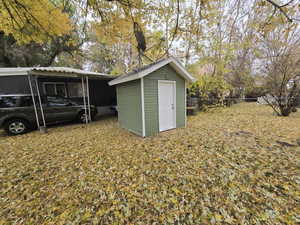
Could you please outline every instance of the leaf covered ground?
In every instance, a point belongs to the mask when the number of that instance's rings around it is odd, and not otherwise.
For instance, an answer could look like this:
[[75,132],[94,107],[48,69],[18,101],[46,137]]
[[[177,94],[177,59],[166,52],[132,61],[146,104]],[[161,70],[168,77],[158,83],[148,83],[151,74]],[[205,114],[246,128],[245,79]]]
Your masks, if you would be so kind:
[[50,128],[47,134],[33,132],[22,136],[10,137],[0,133],[0,224],[157,224],[296,224],[300,222],[300,111],[287,118],[274,117],[271,110],[265,106],[248,103],[242,103],[229,108],[199,114],[188,118],[188,127],[165,132],[153,137],[143,139],[119,128],[116,118],[104,119],[94,122],[87,127],[80,125],[72,125]]

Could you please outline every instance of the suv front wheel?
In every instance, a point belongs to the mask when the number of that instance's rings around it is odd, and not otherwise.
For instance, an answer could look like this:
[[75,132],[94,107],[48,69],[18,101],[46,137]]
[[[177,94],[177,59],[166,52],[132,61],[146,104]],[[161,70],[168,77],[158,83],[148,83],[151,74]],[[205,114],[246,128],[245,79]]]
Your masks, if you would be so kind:
[[4,128],[6,132],[10,135],[18,135],[23,134],[27,132],[29,132],[28,131],[30,127],[29,123],[25,120],[21,119],[14,119],[5,123],[5,124]]

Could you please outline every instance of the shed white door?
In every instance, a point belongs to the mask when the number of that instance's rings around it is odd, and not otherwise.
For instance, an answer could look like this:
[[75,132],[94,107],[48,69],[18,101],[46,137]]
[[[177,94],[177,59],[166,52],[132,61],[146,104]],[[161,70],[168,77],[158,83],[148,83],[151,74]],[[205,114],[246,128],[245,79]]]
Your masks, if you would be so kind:
[[159,131],[163,131],[171,129],[176,128],[176,95],[176,82],[174,81],[160,81],[162,80],[158,81],[158,87],[159,117]]

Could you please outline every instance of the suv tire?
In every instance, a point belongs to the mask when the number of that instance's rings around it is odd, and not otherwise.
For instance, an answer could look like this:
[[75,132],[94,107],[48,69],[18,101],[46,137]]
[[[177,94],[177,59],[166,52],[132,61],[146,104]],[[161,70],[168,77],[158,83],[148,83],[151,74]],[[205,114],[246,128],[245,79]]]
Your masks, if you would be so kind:
[[30,129],[30,123],[27,121],[23,119],[14,119],[7,121],[4,126],[5,131],[10,135],[20,135],[25,133],[29,131]]
[[86,123],[86,118],[85,120],[86,116],[86,115],[84,111],[80,111],[82,112],[79,112],[78,117],[79,118],[77,118],[80,123]]
[[[82,111],[78,113],[77,120],[81,123],[86,123],[85,116],[85,111]],[[93,121],[95,117],[95,115],[97,114],[93,113],[91,115],[91,121]],[[89,118],[89,115],[88,116]]]

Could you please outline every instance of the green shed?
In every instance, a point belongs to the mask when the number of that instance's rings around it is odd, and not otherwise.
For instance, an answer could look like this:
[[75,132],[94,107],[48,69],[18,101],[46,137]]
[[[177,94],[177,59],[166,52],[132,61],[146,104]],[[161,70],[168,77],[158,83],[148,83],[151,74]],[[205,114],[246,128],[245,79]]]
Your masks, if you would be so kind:
[[160,132],[172,129],[186,126],[186,90],[187,82],[193,82],[194,78],[190,75],[178,60],[173,57],[163,59],[127,74],[121,76],[109,82],[109,85],[116,85],[117,95],[117,99],[118,119],[121,126],[122,127],[136,134],[144,137],[154,135]]

